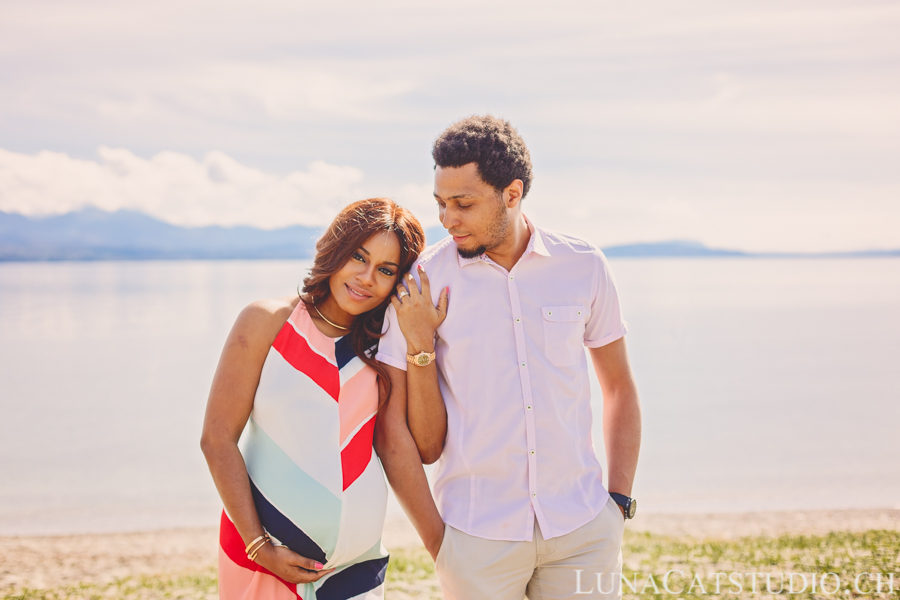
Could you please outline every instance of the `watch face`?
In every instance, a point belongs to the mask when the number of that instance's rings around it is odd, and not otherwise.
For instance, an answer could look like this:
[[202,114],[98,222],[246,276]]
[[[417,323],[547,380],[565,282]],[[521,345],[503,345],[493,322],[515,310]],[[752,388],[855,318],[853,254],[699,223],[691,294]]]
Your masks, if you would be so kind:
[[636,512],[636,500],[632,499],[631,500],[630,504],[629,502],[628,513],[628,517],[629,519],[633,518]]
[[423,353],[416,356],[417,365],[422,366],[426,366],[431,363],[430,356],[427,354]]

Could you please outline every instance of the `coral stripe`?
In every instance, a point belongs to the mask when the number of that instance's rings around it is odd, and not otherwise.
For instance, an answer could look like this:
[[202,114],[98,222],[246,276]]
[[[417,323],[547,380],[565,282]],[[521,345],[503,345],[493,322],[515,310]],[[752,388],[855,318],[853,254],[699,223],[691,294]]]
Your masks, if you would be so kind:
[[333,398],[337,401],[340,393],[340,379],[338,369],[321,355],[313,350],[306,339],[299,334],[289,324],[285,324],[279,332],[272,346],[283,358],[297,370],[302,372],[315,382]]
[[343,483],[343,490],[349,488],[356,479],[362,474],[372,457],[375,420],[374,415],[359,431],[341,452]]
[[251,571],[240,567],[231,561],[230,557],[220,547],[219,552],[219,568],[218,587],[220,600],[257,600],[263,598],[274,600],[303,600],[299,594],[287,588],[276,578],[260,571]]
[[337,366],[337,362],[335,354],[335,340],[326,336],[318,330],[312,320],[304,303],[300,302],[287,321],[301,336],[305,338],[313,350],[315,352],[327,359],[330,364]]
[[374,413],[378,407],[378,388],[376,382],[376,373],[370,368],[364,368],[343,384],[339,398],[340,438],[340,444],[343,445],[348,437],[363,423],[365,419]]
[[287,582],[263,567],[252,561],[246,556],[244,543],[239,533],[223,509],[220,525],[220,545],[221,549],[236,566],[247,570],[267,574],[278,581],[299,598],[299,596],[296,592],[296,585]]

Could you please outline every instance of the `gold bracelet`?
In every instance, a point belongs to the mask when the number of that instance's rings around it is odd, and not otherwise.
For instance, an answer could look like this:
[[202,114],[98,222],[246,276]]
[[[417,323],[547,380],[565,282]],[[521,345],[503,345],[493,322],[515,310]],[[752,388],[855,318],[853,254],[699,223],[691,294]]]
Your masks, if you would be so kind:
[[254,549],[252,553],[247,556],[251,561],[255,561],[260,550],[264,545],[270,541],[266,538]]
[[267,535],[267,533],[264,533],[256,538],[247,545],[245,549],[245,553],[249,553],[251,548],[261,540],[265,538]]
[[251,561],[255,561],[259,551],[264,545],[270,541],[268,534],[256,539],[251,545],[252,546],[247,552],[247,556]]

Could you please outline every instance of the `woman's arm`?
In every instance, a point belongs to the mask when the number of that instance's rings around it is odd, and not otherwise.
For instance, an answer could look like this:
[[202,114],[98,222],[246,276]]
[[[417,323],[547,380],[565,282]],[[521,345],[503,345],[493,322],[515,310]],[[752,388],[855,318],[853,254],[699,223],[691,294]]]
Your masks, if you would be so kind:
[[385,364],[392,383],[392,391],[387,401],[380,407],[376,421],[374,445],[396,497],[420,536],[427,551],[435,559],[442,543],[444,532],[444,523],[437,509],[414,441],[407,426],[407,414],[406,374],[401,370]]
[[[218,491],[228,514],[246,545],[264,533],[253,500],[246,466],[237,444],[251,411],[262,368],[274,340],[299,298],[260,301],[247,306],[238,317],[226,341],[213,381],[208,401],[201,440],[201,447]],[[257,555],[256,562],[287,581],[298,583],[316,581],[332,570],[313,572],[323,566],[315,561],[302,557],[284,547],[276,548],[267,543]]]
[[[422,462],[430,465],[441,456],[447,431],[447,418],[445,405],[439,387],[436,362],[432,361],[428,366],[409,364],[406,371],[407,419],[409,430],[415,442]],[[399,326],[407,342],[407,354],[434,353],[434,333],[447,315],[449,288],[442,289],[437,306],[432,304],[429,278],[421,264],[419,270],[422,287],[421,293],[412,275],[408,275],[409,295],[404,295],[401,301],[396,297],[391,299],[397,313]],[[397,290],[407,292],[402,284]]]

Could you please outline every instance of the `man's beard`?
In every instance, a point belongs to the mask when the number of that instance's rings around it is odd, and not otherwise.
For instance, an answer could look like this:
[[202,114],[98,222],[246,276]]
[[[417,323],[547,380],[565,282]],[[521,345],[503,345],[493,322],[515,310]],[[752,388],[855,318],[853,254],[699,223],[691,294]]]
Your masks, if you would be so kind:
[[505,242],[509,231],[509,218],[503,202],[502,195],[498,195],[498,210],[488,232],[488,236],[489,240],[487,244],[483,244],[471,250],[463,249],[457,246],[458,255],[465,259],[471,259],[482,255],[486,252],[495,248]]

